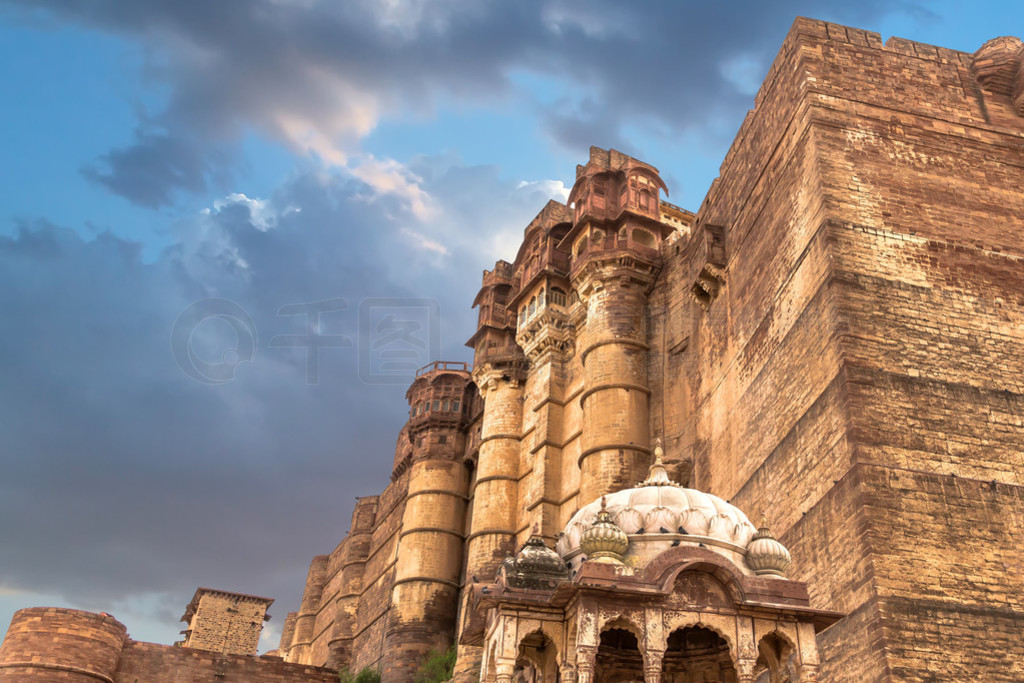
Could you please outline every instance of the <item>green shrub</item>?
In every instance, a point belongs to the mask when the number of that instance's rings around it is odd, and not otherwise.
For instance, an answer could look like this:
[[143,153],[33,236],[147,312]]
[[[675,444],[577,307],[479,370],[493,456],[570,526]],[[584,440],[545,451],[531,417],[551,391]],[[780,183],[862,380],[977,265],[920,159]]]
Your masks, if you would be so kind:
[[340,683],[379,683],[381,679],[380,673],[373,669],[366,667],[354,675],[347,670],[343,670],[339,672]]
[[456,658],[456,648],[453,644],[446,652],[442,653],[432,649],[420,667],[415,677],[415,683],[437,683],[452,680]]

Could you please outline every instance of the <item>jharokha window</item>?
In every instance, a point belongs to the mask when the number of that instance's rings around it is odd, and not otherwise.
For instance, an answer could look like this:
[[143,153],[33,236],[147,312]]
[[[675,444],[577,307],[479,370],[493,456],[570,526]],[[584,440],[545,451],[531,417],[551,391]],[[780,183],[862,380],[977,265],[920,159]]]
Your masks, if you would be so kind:
[[640,245],[648,247],[655,247],[655,239],[652,233],[646,230],[640,229],[633,229],[633,241]]

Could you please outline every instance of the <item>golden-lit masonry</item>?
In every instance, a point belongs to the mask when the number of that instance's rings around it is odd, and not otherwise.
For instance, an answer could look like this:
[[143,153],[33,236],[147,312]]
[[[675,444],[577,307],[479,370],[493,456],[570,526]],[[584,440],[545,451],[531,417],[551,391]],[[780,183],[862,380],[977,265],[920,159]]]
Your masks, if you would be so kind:
[[482,274],[473,364],[439,363],[424,368],[408,390],[409,418],[398,437],[391,480],[378,496],[359,498],[348,534],[330,554],[314,557],[300,608],[286,617],[276,658],[132,642],[113,618],[63,609],[18,612],[0,652],[0,677],[159,682],[185,670],[194,680],[325,681],[338,669],[377,668],[385,681],[411,681],[429,652],[457,645],[457,681],[1024,681],[1024,103],[1024,50],[1016,37],[990,40],[973,55],[800,18],[786,39],[708,194],[696,214],[670,205],[657,168],[616,151],[592,148],[565,204],[550,201],[527,227],[519,253]]

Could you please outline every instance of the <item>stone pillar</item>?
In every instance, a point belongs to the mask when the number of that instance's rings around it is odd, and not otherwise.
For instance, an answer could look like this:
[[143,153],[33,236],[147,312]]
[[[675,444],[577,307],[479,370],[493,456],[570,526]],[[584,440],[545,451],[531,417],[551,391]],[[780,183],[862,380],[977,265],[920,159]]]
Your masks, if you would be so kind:
[[803,663],[798,666],[797,672],[799,683],[816,683],[818,680],[818,675],[819,667],[817,664]]
[[496,679],[498,683],[511,683],[514,673],[514,661],[503,658],[499,658],[496,664]]
[[560,666],[560,677],[561,683],[577,683],[577,674],[575,665],[569,661],[564,661]]
[[351,663],[352,647],[356,625],[358,604],[363,588],[363,572],[370,549],[376,516],[378,496],[358,498],[354,511],[349,534],[345,542],[344,553],[340,570],[341,578],[340,594],[336,598],[336,616],[331,638],[328,644],[329,654],[327,664],[328,668],[341,669],[349,668]]
[[595,667],[597,650],[597,646],[578,646],[576,657],[577,683],[595,683]]
[[662,679],[664,651],[650,650],[645,650],[644,655],[644,679],[645,683],[660,683]]
[[653,278],[646,274],[618,266],[596,266],[587,270],[575,286],[587,308],[587,318],[580,351],[584,372],[585,388],[580,398],[583,412],[583,449],[578,462],[581,472],[580,505],[587,504],[605,494],[633,486],[645,478],[650,461],[649,414],[649,390],[647,366],[648,346],[646,342],[646,295]]
[[[475,578],[480,581],[492,581],[503,559],[515,553],[519,469],[523,400],[523,388],[519,377],[511,377],[485,365],[474,372],[474,378],[484,399],[481,435],[470,525],[466,541],[466,579],[462,605],[465,611],[469,591]],[[459,645],[455,679],[462,680],[479,671],[482,655],[481,647]]]
[[748,658],[740,658],[736,664],[737,678],[738,683],[753,683],[755,679],[754,674],[756,666],[756,660]]
[[311,649],[315,633],[315,621],[321,605],[323,587],[326,576],[329,559],[329,555],[318,555],[313,558],[308,571],[306,583],[299,611],[295,621],[295,628],[292,648],[289,653],[289,661],[304,664],[313,664]]

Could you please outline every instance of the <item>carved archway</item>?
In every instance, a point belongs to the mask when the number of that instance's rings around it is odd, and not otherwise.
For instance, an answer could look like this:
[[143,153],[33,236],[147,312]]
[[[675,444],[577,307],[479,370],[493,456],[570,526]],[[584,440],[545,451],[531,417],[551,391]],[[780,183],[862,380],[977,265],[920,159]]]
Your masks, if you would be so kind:
[[641,649],[641,629],[625,618],[619,617],[608,620],[603,626],[600,633],[595,664],[596,680],[602,683],[642,683],[644,679],[644,661]]
[[688,683],[692,681],[720,681],[724,683],[735,683],[738,679],[729,641],[718,631],[705,625],[694,625],[678,627],[670,632],[662,664],[662,683]]
[[542,681],[557,681],[559,677],[559,670],[560,658],[556,642],[542,629],[537,629],[519,639],[517,657],[513,679],[513,683],[536,683]]

